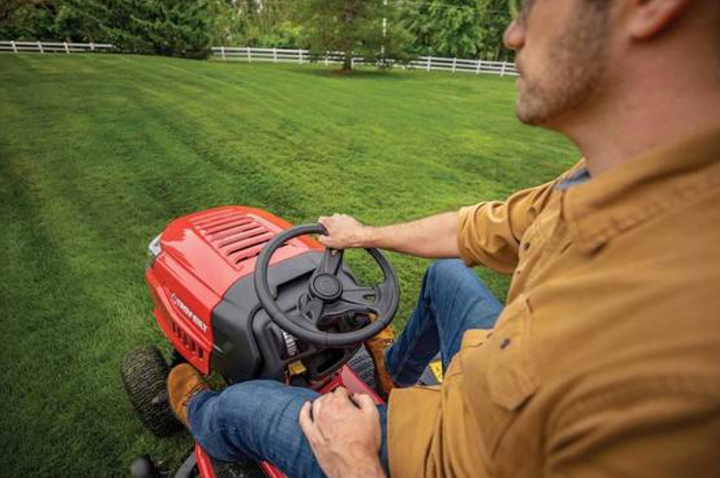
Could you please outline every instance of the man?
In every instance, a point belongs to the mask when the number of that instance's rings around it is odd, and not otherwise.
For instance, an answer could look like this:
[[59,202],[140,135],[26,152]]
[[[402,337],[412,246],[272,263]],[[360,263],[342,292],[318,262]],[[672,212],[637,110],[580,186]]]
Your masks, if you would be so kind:
[[[329,233],[320,240],[329,247],[379,247],[423,257],[464,259],[439,261],[427,271],[418,305],[399,341],[383,357],[376,342],[387,342],[387,332],[370,345],[386,387],[394,385],[387,408],[343,391],[318,398],[316,393],[264,381],[238,384],[220,393],[208,392],[189,366],[173,370],[169,380],[172,405],[207,451],[222,460],[267,459],[293,477],[449,477],[524,476],[683,477],[720,476],[720,304],[720,2],[713,0],[530,0],[505,33],[505,43],[516,51],[519,72],[516,114],[522,122],[559,131],[577,144],[585,159],[553,182],[514,194],[505,201],[484,203],[402,225],[373,228],[341,215],[321,218]],[[480,265],[514,275],[504,309],[464,266]],[[440,388],[413,387],[420,372],[437,351],[442,353],[446,377]]]

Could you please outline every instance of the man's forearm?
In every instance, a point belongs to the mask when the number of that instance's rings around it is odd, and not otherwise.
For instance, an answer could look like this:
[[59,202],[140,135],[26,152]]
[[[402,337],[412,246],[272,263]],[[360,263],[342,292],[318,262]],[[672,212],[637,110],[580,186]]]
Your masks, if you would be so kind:
[[459,256],[457,241],[457,230],[458,212],[448,212],[401,224],[381,227],[367,226],[359,245],[361,247],[375,247],[426,258],[446,258]]

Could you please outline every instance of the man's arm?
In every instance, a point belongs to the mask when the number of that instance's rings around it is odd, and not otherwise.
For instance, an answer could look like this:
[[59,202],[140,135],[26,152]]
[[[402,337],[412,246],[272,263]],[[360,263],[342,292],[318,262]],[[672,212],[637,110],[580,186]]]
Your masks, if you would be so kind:
[[335,214],[329,217],[320,217],[317,221],[328,229],[328,235],[319,237],[319,241],[328,247],[339,249],[358,247],[374,247],[426,258],[446,258],[459,256],[457,236],[458,212],[448,212],[405,223],[381,227],[375,227],[364,225],[352,217],[344,214]]
[[472,206],[465,207],[456,212],[442,213],[411,222],[383,227],[366,226],[350,216],[343,214],[319,217],[318,222],[328,229],[328,235],[318,237],[320,242],[329,247],[339,249],[357,247],[374,247],[426,258],[444,258],[461,257],[467,265],[481,265],[503,273],[511,273],[517,265],[520,242],[525,231],[550,201],[557,183],[581,166],[581,162],[575,167],[557,179],[542,185],[516,192],[503,201],[485,201]]

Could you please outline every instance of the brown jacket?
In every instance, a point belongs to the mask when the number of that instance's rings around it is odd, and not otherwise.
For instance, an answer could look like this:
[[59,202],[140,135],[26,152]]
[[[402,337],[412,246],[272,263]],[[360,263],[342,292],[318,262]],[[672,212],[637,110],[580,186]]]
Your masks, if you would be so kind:
[[397,389],[390,396],[389,433],[391,477],[456,477],[460,478],[565,476],[584,477],[719,477],[720,465],[720,131],[714,130],[674,146],[657,149],[569,189],[557,188],[559,181],[581,168],[583,162],[554,182],[516,193],[504,202],[487,202],[461,209],[458,230],[460,253],[468,265],[480,264],[513,275],[506,306],[493,330],[474,330],[465,334],[462,349],[449,366],[442,387]]

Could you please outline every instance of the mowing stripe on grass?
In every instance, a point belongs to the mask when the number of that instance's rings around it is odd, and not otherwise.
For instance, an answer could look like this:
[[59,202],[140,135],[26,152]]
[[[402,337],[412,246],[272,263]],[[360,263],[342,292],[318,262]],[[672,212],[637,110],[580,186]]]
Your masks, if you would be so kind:
[[[544,182],[570,166],[577,159],[574,148],[558,136],[520,125],[513,116],[514,84],[510,79],[402,71],[383,73],[365,71],[352,78],[338,77],[322,66],[235,64],[118,55],[58,56],[0,55],[0,264],[0,316],[3,344],[0,348],[0,389],[9,405],[0,417],[0,468],[10,476],[122,477],[133,457],[148,452],[160,460],[176,459],[187,450],[187,436],[158,441],[142,429],[123,393],[118,368],[124,354],[137,345],[155,343],[167,347],[149,312],[151,305],[143,279],[146,243],[176,216],[223,204],[246,204],[263,207],[295,223],[314,221],[320,215],[344,211],[374,225],[406,220],[482,200],[500,198],[517,189]],[[390,254],[401,283],[402,299],[396,322],[401,328],[411,311],[427,261]],[[378,276],[371,262],[357,250],[347,254],[353,268],[366,280]],[[499,296],[505,293],[508,278],[486,271],[478,271]]]

